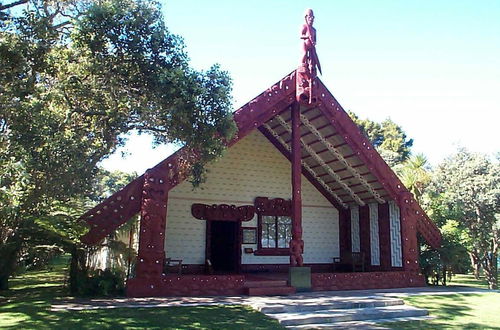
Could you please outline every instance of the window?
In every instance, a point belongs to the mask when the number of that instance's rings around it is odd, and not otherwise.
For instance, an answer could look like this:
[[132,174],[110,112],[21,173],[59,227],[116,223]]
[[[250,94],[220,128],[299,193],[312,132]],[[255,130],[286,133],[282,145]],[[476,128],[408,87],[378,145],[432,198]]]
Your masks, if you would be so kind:
[[260,248],[265,249],[288,249],[290,241],[292,237],[291,231],[292,227],[292,222],[291,217],[287,216],[271,216],[263,215],[259,216],[260,230]]
[[254,204],[258,218],[258,248],[253,255],[267,255],[272,256],[279,255],[283,256],[290,255],[289,248],[289,243],[292,238],[292,226],[291,211],[292,207],[291,200],[287,200],[280,198],[270,199],[266,197],[256,197]]

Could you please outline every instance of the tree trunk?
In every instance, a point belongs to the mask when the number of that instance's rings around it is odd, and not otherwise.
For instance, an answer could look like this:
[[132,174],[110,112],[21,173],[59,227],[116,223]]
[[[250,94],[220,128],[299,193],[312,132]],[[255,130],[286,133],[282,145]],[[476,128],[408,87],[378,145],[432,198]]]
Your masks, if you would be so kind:
[[6,276],[2,274],[1,276],[0,274],[0,290],[7,290],[9,289],[8,280],[9,276]]
[[5,243],[0,245],[0,256],[3,256],[0,259],[0,290],[8,290],[9,288],[8,281],[10,277],[14,272],[16,267],[17,259],[18,254],[21,248],[21,244],[19,239],[16,237],[19,235],[9,237]]
[[477,253],[475,251],[473,252],[469,252],[470,260],[473,267],[474,276],[476,280],[479,280],[480,276],[481,262],[481,260]]
[[485,259],[484,266],[485,276],[488,283],[489,288],[492,289],[496,289],[498,288],[497,265],[497,254],[495,253],[488,253],[487,257]]
[[79,285],[84,284],[80,282],[84,281],[87,277],[87,273],[88,271],[86,261],[86,252],[84,249],[80,248],[75,244],[71,250],[71,256],[69,285],[70,293],[73,295],[79,295]]

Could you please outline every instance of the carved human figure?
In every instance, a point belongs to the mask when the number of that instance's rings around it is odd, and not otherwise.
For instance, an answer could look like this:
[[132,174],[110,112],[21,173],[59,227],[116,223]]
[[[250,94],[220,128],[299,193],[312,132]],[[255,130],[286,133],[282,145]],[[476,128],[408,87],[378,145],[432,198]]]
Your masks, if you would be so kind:
[[297,266],[302,267],[303,265],[303,258],[302,253],[303,255],[304,241],[302,240],[292,239],[290,242],[290,264],[293,268]]
[[314,20],[314,15],[312,9],[307,9],[305,12],[305,22],[301,29],[301,39],[303,39],[302,49],[303,53],[302,61],[301,62],[303,66],[307,66],[310,72],[313,73],[317,67],[321,74],[321,67],[317,56],[316,49],[316,31],[313,26]]

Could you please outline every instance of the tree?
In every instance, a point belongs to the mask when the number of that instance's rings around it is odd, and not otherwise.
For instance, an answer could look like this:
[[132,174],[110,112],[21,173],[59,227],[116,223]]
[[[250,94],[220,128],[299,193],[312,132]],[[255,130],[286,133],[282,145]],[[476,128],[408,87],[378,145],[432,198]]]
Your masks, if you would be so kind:
[[375,122],[368,119],[361,119],[352,112],[348,111],[350,116],[388,164],[392,167],[403,162],[409,158],[414,139],[408,139],[402,127],[393,122],[391,119],[387,119],[380,123]]
[[128,0],[31,0],[0,3],[0,187],[0,256],[0,289],[5,289],[20,249],[31,242],[31,238],[53,217],[54,208],[68,207],[76,197],[89,191],[99,162],[123,143],[122,134],[134,130],[153,133],[157,143],[170,142],[184,145],[194,150],[199,157],[190,179],[196,185],[203,181],[205,164],[222,153],[225,141],[234,135],[235,126],[230,116],[231,100],[230,95],[231,83],[227,73],[215,66],[204,72],[198,72],[190,68],[181,38],[170,33],[165,26],[159,5],[156,1]]
[[427,162],[427,158],[422,154],[417,154],[411,156],[402,163],[398,164],[394,167],[396,173],[405,186],[414,196],[419,203],[422,203],[422,198],[425,189],[430,182],[431,176],[429,172],[430,168]]
[[492,161],[484,155],[469,152],[461,148],[458,153],[447,159],[435,170],[431,188],[435,197],[435,208],[448,213],[448,218],[454,218],[467,233],[470,240],[466,244],[476,278],[478,278],[480,267],[483,266],[490,288],[497,288],[497,273],[495,261],[498,255],[500,236],[498,221],[498,215],[500,211],[500,166],[498,162]]

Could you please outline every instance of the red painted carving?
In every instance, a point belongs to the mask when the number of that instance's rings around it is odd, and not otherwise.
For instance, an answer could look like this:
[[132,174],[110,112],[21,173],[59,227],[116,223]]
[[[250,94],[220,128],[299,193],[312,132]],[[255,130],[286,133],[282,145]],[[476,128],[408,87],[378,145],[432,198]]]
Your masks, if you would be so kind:
[[156,168],[145,171],[142,196],[140,230],[139,248],[137,260],[136,275],[137,278],[158,278],[162,275],[165,255],[164,248],[167,205],[167,197],[169,185],[166,171]]
[[266,197],[256,197],[254,202],[255,206],[256,212],[262,215],[277,216],[292,216],[292,205],[291,200],[287,200],[280,198],[270,199]]
[[419,271],[418,258],[418,245],[416,233],[417,232],[416,225],[416,220],[417,220],[412,211],[412,204],[417,203],[413,200],[413,196],[410,192],[406,192],[400,194],[399,202],[401,213],[401,237],[403,253],[403,269],[411,271]]
[[251,205],[248,205],[236,207],[235,205],[219,204],[210,205],[194,203],[191,208],[192,215],[196,218],[201,220],[216,221],[243,221],[243,222],[251,220],[254,216],[255,212],[255,207]]
[[[303,256],[302,256],[304,252],[304,241],[301,239],[292,239],[290,242],[290,266],[295,267],[302,267],[303,265]],[[296,229],[295,234],[296,236],[298,232]],[[300,232],[300,236],[301,238],[301,234]]]
[[234,114],[234,119],[238,128],[238,132],[232,144],[245,136],[253,130],[284,110],[284,109],[295,101],[295,76],[296,72],[295,70],[288,75],[239,109]]
[[303,54],[300,67],[297,69],[296,92],[296,100],[302,103],[311,104],[315,102],[315,98],[313,96],[313,89],[314,79],[317,75],[317,68],[321,74],[321,66],[316,51],[316,31],[313,26],[314,16],[312,9],[307,9],[305,13],[305,23],[302,27],[301,32],[301,38],[303,41],[302,48]]
[[303,259],[302,255],[304,250],[304,242],[302,239],[302,211],[301,188],[301,156],[300,127],[301,123],[300,118],[300,104],[296,101],[291,109],[292,129],[292,169],[291,173],[292,189],[292,239],[289,246],[290,254],[290,264],[293,268],[294,266],[303,267]]
[[85,220],[91,229],[85,235],[81,237],[81,242],[88,244],[97,244],[108,235],[139,212],[141,199],[141,192],[143,177],[141,176],[130,183],[121,190],[114,194],[103,202],[82,215],[79,220]]

